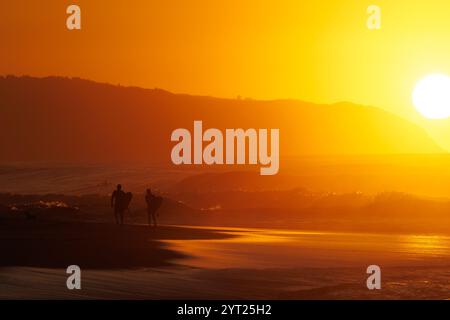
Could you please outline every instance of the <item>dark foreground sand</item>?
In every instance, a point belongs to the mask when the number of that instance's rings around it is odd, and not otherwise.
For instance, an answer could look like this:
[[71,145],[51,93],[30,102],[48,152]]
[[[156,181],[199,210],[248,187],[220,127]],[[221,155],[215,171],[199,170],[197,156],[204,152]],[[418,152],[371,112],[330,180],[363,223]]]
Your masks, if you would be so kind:
[[119,226],[112,224],[34,221],[12,220],[1,220],[0,225],[0,267],[15,266],[22,266],[48,268],[65,268],[70,265],[74,264],[91,269],[109,269],[165,266],[171,264],[171,259],[182,258],[182,254],[166,249],[159,240],[217,239],[232,237],[212,230],[206,230],[167,226],[152,228],[146,226],[130,225]]
[[449,269],[444,267],[394,268],[384,271],[382,291],[370,291],[365,288],[365,272],[359,268],[330,268],[266,269],[262,270],[242,269],[200,269],[181,267],[145,268],[117,270],[82,270],[82,290],[67,290],[66,285],[67,274],[64,269],[16,267],[0,269],[0,299],[175,299],[179,300],[200,299],[286,299],[290,300],[337,299],[450,299]]

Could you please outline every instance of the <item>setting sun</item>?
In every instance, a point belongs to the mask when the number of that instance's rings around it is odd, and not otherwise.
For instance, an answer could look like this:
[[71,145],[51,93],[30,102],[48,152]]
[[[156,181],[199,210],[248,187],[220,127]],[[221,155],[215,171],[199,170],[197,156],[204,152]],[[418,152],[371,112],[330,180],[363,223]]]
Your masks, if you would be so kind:
[[440,74],[433,74],[426,77],[417,83],[413,93],[413,103],[417,110],[425,117],[431,119],[442,119],[450,117],[450,77]]
[[[266,318],[305,315],[312,299],[311,311],[341,309],[332,300],[376,301],[450,300],[450,0],[263,0],[115,0],[0,0],[0,300],[145,300],[144,309],[169,319]],[[402,314],[419,304],[403,305]],[[437,309],[424,304],[424,315]],[[135,306],[118,310],[135,311]],[[14,304],[11,311],[23,310]]]

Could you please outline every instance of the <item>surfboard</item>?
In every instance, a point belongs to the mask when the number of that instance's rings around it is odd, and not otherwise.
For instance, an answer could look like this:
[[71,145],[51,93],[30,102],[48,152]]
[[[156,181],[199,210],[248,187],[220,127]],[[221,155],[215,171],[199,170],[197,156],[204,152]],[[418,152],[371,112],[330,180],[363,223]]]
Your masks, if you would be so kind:
[[126,192],[123,198],[123,210],[128,209],[129,206],[131,202],[132,198],[132,194],[131,192],[127,192],[127,194]]

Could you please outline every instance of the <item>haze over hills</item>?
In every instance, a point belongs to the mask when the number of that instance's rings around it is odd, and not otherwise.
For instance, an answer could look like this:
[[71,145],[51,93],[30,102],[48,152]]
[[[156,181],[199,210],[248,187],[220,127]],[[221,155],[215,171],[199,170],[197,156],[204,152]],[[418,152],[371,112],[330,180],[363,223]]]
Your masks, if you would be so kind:
[[[37,161],[39,164],[1,164],[0,169],[0,192],[4,192],[1,201],[5,217],[9,217],[20,202],[27,208],[38,200],[63,202],[77,209],[75,219],[111,222],[109,194],[119,182],[135,195],[129,222],[146,223],[143,191],[148,187],[160,191],[167,200],[161,211],[164,223],[291,228],[362,231],[387,231],[386,225],[393,231],[448,232],[448,225],[450,156],[424,154],[442,152],[422,129],[396,116],[377,108],[350,104],[321,105],[291,100],[265,101],[223,99],[174,94],[165,91],[116,86],[78,79],[58,78],[0,77],[0,104],[2,111],[0,122],[0,161]],[[202,120],[205,128],[280,128],[281,158],[286,157],[279,175],[265,176],[231,167],[223,167],[224,171],[208,170],[200,173],[192,168],[175,168],[158,166],[171,164],[170,153],[173,143],[169,140],[173,130],[182,127],[192,130],[193,120]],[[85,162],[116,162],[120,165],[84,165]],[[445,197],[441,199],[421,198],[417,195]],[[70,163],[55,166],[52,161]]]
[[344,103],[329,105],[323,105],[291,100],[263,101],[222,99],[169,93],[159,89],[146,89],[109,85],[86,80],[55,77],[41,78],[7,76],[0,78],[0,104],[1,108],[0,127],[0,161],[7,161],[114,162],[137,162],[170,164],[170,151],[174,144],[169,138],[175,128],[186,128],[192,131],[193,120],[203,120],[204,128],[280,128],[280,156],[367,154],[434,153],[443,152],[423,129],[399,117],[377,108]]

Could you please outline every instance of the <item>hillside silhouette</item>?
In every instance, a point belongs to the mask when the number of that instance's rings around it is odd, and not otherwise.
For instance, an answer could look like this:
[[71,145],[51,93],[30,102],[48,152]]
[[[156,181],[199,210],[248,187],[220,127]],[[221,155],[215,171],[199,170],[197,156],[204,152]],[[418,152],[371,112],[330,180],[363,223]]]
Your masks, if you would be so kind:
[[119,162],[123,161],[170,164],[170,151],[173,145],[169,137],[175,128],[187,128],[192,130],[193,120],[203,120],[204,128],[280,128],[281,157],[309,155],[425,153],[438,153],[442,151],[423,129],[399,117],[377,108],[344,103],[323,105],[291,100],[264,101],[223,99],[170,93],[159,89],[146,89],[109,85],[86,80],[55,77],[40,78],[7,76],[0,78],[0,103],[2,110],[0,121],[0,161],[18,161]]

